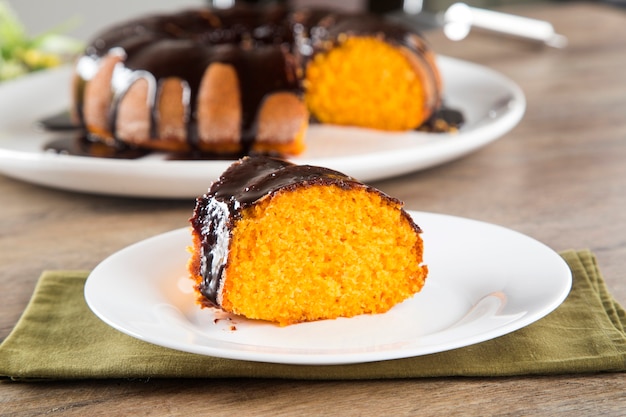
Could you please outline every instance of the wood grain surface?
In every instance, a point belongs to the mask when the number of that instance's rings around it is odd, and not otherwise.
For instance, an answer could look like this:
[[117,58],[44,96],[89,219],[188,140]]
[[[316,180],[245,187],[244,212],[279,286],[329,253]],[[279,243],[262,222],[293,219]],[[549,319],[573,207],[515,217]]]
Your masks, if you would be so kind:
[[[626,11],[594,3],[534,3],[503,8],[508,12],[548,20],[570,40],[567,48],[558,50],[478,32],[457,43],[446,40],[442,33],[428,32],[429,41],[439,53],[475,62],[495,69],[517,82],[527,95],[528,109],[520,125],[500,140],[465,158],[425,171],[375,183],[378,188],[405,201],[407,209],[451,214],[500,224],[536,238],[556,250],[589,248],[596,254],[609,289],[622,305],[626,305],[626,54]],[[626,411],[626,374],[597,374],[507,378],[450,378],[348,382],[321,382],[270,380],[184,380],[88,381],[41,383],[0,383],[0,416],[89,415],[271,415],[275,416],[334,415],[358,416],[497,415],[624,415]],[[54,190],[0,177],[0,341],[9,334],[28,302],[41,271],[48,269],[91,269],[110,254],[141,239],[187,225],[194,201],[167,201],[96,196]]]

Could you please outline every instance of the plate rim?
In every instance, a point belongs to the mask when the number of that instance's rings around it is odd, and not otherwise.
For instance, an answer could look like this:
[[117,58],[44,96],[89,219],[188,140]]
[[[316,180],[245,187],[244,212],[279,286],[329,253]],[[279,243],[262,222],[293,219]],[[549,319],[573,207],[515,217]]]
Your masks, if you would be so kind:
[[341,353],[302,353],[289,348],[280,353],[281,348],[271,348],[255,345],[268,352],[257,351],[252,354],[244,350],[230,350],[219,345],[237,345],[237,342],[226,342],[213,338],[216,343],[212,346],[197,345],[175,341],[165,341],[132,329],[102,311],[102,303],[94,291],[94,283],[103,279],[101,270],[106,270],[108,263],[113,262],[120,253],[159,241],[168,239],[190,231],[188,227],[180,228],[156,235],[132,244],[112,254],[101,262],[89,275],[85,284],[84,297],[91,312],[108,325],[130,336],[155,345],[195,354],[247,361],[283,364],[310,365],[336,365],[364,363],[421,356],[452,350],[484,342],[519,330],[541,319],[556,309],[567,297],[572,287],[572,275],[569,266],[559,254],[541,242],[529,236],[508,228],[496,224],[445,214],[406,210],[413,218],[429,216],[434,219],[468,222],[478,227],[495,228],[516,238],[523,239],[550,255],[551,261],[560,268],[563,275],[559,277],[559,292],[551,295],[549,303],[544,304],[541,308],[523,315],[504,326],[494,327],[483,333],[447,344],[444,348],[433,346],[380,353],[364,351],[358,352],[351,350]]

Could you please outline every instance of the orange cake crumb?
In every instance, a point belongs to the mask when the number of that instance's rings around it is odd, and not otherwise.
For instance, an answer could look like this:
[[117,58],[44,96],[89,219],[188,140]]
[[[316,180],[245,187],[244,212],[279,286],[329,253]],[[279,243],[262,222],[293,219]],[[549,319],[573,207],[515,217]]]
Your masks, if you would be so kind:
[[349,125],[374,128],[385,130],[405,130],[414,129],[421,125],[431,114],[430,106],[426,104],[424,85],[417,69],[401,49],[374,37],[350,37],[338,46],[325,53],[317,54],[307,68],[304,84],[306,88],[305,101],[312,114],[322,122],[341,125]]

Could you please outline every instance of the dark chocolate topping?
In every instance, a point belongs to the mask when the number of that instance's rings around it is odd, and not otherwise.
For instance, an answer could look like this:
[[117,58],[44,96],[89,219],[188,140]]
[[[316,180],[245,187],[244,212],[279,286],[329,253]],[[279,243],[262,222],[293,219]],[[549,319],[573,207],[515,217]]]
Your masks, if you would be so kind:
[[279,159],[264,157],[247,157],[230,166],[223,174],[211,187],[208,194],[213,198],[231,205],[234,211],[252,204],[267,195],[272,194],[282,189],[309,184],[332,183],[343,188],[360,185],[356,180],[339,172],[326,168],[307,165],[298,165]]

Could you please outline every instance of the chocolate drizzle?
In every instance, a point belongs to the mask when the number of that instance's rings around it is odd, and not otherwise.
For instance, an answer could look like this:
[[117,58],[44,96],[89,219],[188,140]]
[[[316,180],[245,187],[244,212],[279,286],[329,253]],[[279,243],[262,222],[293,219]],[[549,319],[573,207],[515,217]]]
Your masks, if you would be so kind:
[[287,189],[297,186],[321,183],[332,183],[343,188],[349,188],[359,184],[357,180],[336,171],[327,168],[307,165],[297,165],[280,159],[264,157],[247,157],[230,166],[210,188],[208,196],[228,204],[232,214],[236,216],[240,209],[250,206],[262,198],[283,189]]
[[264,198],[270,197],[277,192],[315,185],[332,185],[345,189],[363,187],[370,191],[379,193],[389,200],[399,201],[359,182],[353,178],[328,168],[306,165],[296,165],[283,160],[266,157],[246,157],[231,165],[211,187],[207,193],[197,199],[193,216],[190,220],[194,235],[199,237],[201,243],[200,266],[201,283],[198,289],[206,298],[210,304],[216,306],[220,306],[219,293],[227,258],[231,232],[240,217],[241,210],[254,204]]

